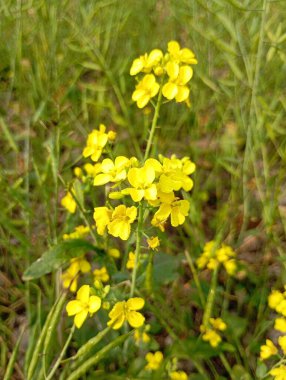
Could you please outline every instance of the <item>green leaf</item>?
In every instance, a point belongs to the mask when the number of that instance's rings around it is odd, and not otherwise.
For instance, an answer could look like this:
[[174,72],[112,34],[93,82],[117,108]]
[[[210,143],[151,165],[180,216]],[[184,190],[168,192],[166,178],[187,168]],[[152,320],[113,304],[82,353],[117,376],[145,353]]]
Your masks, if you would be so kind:
[[251,376],[250,375],[246,370],[245,368],[240,365],[236,365],[232,368],[232,372],[233,378],[235,380],[251,380]]
[[169,283],[177,279],[178,275],[178,273],[176,272],[179,265],[179,260],[178,256],[173,256],[163,253],[156,253],[154,258],[153,275],[153,281],[155,286],[158,286]]
[[200,339],[196,337],[191,337],[181,342],[176,342],[173,346],[172,350],[172,354],[181,359],[186,359],[192,358],[197,360],[206,359],[219,355],[222,351],[220,346],[213,348],[209,343],[205,342]]
[[94,251],[101,255],[104,251],[96,247],[90,243],[84,240],[78,239],[72,239],[61,242],[47,251],[37,260],[24,272],[23,279],[25,281],[33,280],[51,272],[61,266],[66,262],[75,257],[77,257],[89,251]]

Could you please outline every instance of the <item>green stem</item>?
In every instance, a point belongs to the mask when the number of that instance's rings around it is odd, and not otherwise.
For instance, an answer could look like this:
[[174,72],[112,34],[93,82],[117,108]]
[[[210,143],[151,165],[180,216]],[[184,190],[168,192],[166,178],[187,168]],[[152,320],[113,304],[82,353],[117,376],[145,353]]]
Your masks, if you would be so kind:
[[199,295],[202,306],[204,307],[206,302],[205,297],[203,293],[199,279],[197,273],[196,269],[194,265],[191,257],[188,251],[186,249],[185,251],[185,255],[188,263],[192,272],[195,283],[198,290]]
[[57,369],[61,363],[62,359],[65,354],[68,347],[72,338],[73,334],[75,330],[75,325],[73,325],[71,329],[70,333],[62,350],[50,373],[49,374],[46,378],[46,380],[52,380],[55,373]]
[[222,352],[219,356],[223,364],[229,375],[231,379],[234,379],[233,374],[232,368],[230,366],[224,354]]
[[204,326],[208,326],[210,317],[211,317],[213,305],[215,300],[215,296],[217,283],[218,270],[218,266],[213,272],[211,282],[211,286],[208,295],[203,318],[203,324]]
[[160,107],[162,103],[162,87],[159,92],[158,100],[156,105],[154,114],[148,140],[144,156],[144,162],[149,156],[149,155],[151,147],[153,141],[154,135],[158,120]]
[[152,294],[153,290],[153,265],[154,251],[149,252],[148,263],[146,271],[146,275],[145,284],[146,290],[148,294]]
[[139,204],[139,208],[138,223],[136,233],[136,242],[135,257],[135,261],[133,270],[132,275],[132,280],[130,293],[130,297],[133,297],[135,290],[137,272],[140,256],[141,240],[142,234],[143,216],[144,212],[143,205],[142,203]]

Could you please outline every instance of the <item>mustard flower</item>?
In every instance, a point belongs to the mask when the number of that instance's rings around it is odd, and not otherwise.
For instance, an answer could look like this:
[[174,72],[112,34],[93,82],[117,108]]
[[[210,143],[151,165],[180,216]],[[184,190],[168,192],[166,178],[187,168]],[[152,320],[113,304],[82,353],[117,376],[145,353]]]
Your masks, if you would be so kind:
[[132,95],[132,100],[136,102],[138,107],[139,108],[143,108],[147,105],[151,98],[152,98],[157,95],[160,86],[159,85],[156,81],[155,76],[152,74],[148,74],[143,77],[143,78],[137,85],[135,90]]
[[111,210],[104,206],[105,207],[100,207],[94,208],[94,212],[93,217],[95,221],[97,230],[97,232],[99,235],[103,235],[108,224],[110,223],[112,214],[112,210]]
[[221,336],[214,330],[209,328],[204,328],[204,326],[201,326],[201,330],[203,333],[202,338],[204,341],[208,341],[212,347],[217,347],[222,340]]
[[179,67],[176,63],[172,62],[167,62],[166,68],[169,78],[168,82],[163,86],[162,91],[163,96],[170,100],[174,99],[178,102],[182,102],[187,100],[189,96],[190,90],[186,85],[191,79],[193,75],[193,69],[189,66],[185,66]]
[[93,272],[94,278],[94,280],[100,281],[104,283],[109,281],[110,277],[106,268],[107,267],[103,267],[99,269],[95,269]]
[[286,365],[281,365],[281,366],[271,369],[269,373],[270,373],[270,375],[274,377],[274,380],[286,380]]
[[106,131],[106,127],[102,124],[100,124],[99,129],[100,130],[94,130],[88,135],[87,142],[86,146],[83,151],[83,157],[91,157],[92,161],[97,162],[101,155],[103,149],[107,143],[108,139],[108,134],[104,132]]
[[274,329],[281,332],[286,333],[286,319],[284,318],[276,318],[275,320]]
[[158,237],[156,236],[157,237],[152,237],[148,239],[147,240],[148,246],[153,250],[157,250],[157,249],[160,245],[160,241]]
[[275,346],[271,340],[270,339],[266,339],[266,344],[261,346],[260,349],[260,358],[263,360],[267,359],[272,356],[277,354],[278,352],[277,348]]
[[286,297],[276,308],[275,310],[279,313],[283,315],[285,318],[286,316]]
[[132,76],[136,75],[141,72],[148,73],[150,73],[154,67],[155,68],[159,64],[163,57],[163,55],[162,51],[158,49],[154,49],[148,54],[146,53],[133,61],[130,71],[130,75]]
[[67,193],[61,200],[61,205],[72,214],[75,213],[77,205],[71,192],[67,192]]
[[74,258],[70,260],[70,265],[68,269],[62,274],[63,287],[65,288],[69,288],[71,292],[75,292],[77,289],[77,284],[78,276],[79,272],[86,273],[90,271],[91,270],[91,266],[89,262],[83,257],[77,257],[79,258]]
[[120,251],[116,248],[109,248],[107,252],[109,256],[115,258],[115,259],[120,258]]
[[198,62],[196,58],[195,59],[195,55],[190,49],[186,48],[181,49],[180,44],[176,41],[170,41],[168,44],[168,52],[170,56],[170,60],[177,63],[192,64],[197,64]]
[[283,295],[280,291],[274,290],[272,290],[272,291],[268,298],[268,304],[270,308],[274,309],[284,300],[284,296]]
[[172,371],[170,374],[170,380],[188,380],[188,378],[187,374],[183,371]]
[[131,327],[135,328],[139,328],[143,325],[145,320],[144,316],[137,311],[143,309],[145,301],[141,298],[135,297],[130,299],[126,301],[117,302],[112,309],[109,314],[110,320],[107,324],[116,330],[122,327],[123,323],[127,320]]
[[67,303],[66,309],[69,316],[74,316],[74,323],[77,328],[80,328],[89,314],[91,316],[99,310],[101,306],[101,299],[97,296],[90,295],[90,285],[83,285],[78,291],[76,296],[76,300],[71,301]]
[[116,237],[120,237],[123,241],[128,239],[130,235],[131,229],[130,225],[134,222],[137,216],[137,211],[136,207],[132,206],[133,207],[127,207],[124,205],[118,205],[114,210],[112,214],[111,222],[108,225],[108,233]]
[[163,360],[163,356],[162,352],[158,351],[154,352],[156,353],[152,353],[150,352],[146,354],[145,358],[147,362],[147,364],[145,367],[146,371],[147,370],[155,371],[159,369]]
[[281,335],[278,339],[278,343],[280,346],[282,350],[284,355],[286,355],[286,335],[282,336]]
[[176,197],[175,197],[173,193],[170,193],[170,197],[167,197],[170,199],[165,198],[165,202],[161,203],[161,204],[157,212],[155,213],[153,218],[154,220],[165,221],[167,220],[170,215],[171,218],[171,224],[174,228],[184,223],[185,219],[185,218],[188,214],[190,205],[188,200],[182,200]]
[[133,269],[135,266],[135,253],[133,252],[129,252],[128,256],[128,260],[126,264],[126,268],[129,269]]
[[136,343],[136,344],[140,344],[142,341],[142,343],[146,343],[150,342],[150,338],[148,334],[147,335],[147,331],[149,331],[150,327],[150,325],[146,325],[141,328],[135,329],[134,334],[134,339]]
[[121,156],[117,156],[119,157],[116,157],[114,162],[110,159],[108,158],[103,160],[100,165],[100,173],[95,176],[93,185],[98,186],[103,185],[109,182],[118,182],[123,180],[127,177],[126,168],[130,165],[130,161],[127,157]]
[[152,183],[155,179],[155,170],[149,166],[145,166],[141,168],[133,168],[129,169],[128,174],[128,182],[134,187],[130,188],[124,189],[123,194],[129,194],[134,202],[139,202],[144,198],[147,200],[155,200],[157,195],[157,190],[156,185]]
[[64,234],[63,237],[64,240],[73,239],[79,239],[84,237],[90,232],[90,228],[87,226],[80,225],[76,227],[75,227],[74,231],[69,234]]
[[227,327],[226,323],[220,318],[210,318],[209,321],[213,328],[220,331],[224,331]]

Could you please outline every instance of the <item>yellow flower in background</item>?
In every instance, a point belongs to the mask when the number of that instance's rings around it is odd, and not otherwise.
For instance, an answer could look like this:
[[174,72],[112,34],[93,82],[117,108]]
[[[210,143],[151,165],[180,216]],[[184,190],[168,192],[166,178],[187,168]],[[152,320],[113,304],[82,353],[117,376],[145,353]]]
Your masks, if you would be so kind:
[[75,213],[77,205],[71,192],[68,192],[61,200],[61,205],[72,214]]
[[147,325],[137,329],[134,332],[134,339],[137,344],[144,343],[149,343],[151,339],[147,333],[148,330],[149,332],[150,326],[151,325]]
[[278,352],[277,348],[276,347],[270,339],[266,339],[266,344],[261,346],[260,349],[260,358],[263,360],[267,359],[272,356],[277,354]]
[[[204,334],[203,332],[202,338],[203,340],[209,342],[212,347],[217,347],[222,340],[221,336],[214,330],[212,329],[207,328],[205,329],[204,330]],[[203,330],[203,328],[200,329]]]
[[269,373],[270,373],[270,375],[274,377],[274,380],[286,380],[286,365],[281,365],[281,366],[271,369]]
[[136,102],[138,107],[139,108],[143,108],[147,105],[151,98],[152,98],[157,95],[160,86],[159,85],[156,81],[155,76],[152,74],[148,74],[143,77],[143,78],[137,85],[135,90],[132,95],[132,100]]
[[209,321],[213,328],[220,331],[224,331],[227,327],[226,323],[220,318],[210,318]]
[[89,314],[91,316],[99,310],[101,306],[101,299],[97,296],[90,295],[90,285],[83,285],[78,291],[76,296],[76,300],[71,301],[67,303],[66,309],[69,316],[74,316],[74,323],[77,328],[80,328]]
[[109,256],[115,258],[115,259],[120,258],[121,255],[119,250],[116,248],[109,248],[107,252]]
[[129,194],[134,202],[139,202],[144,198],[147,200],[155,200],[157,196],[157,190],[156,185],[152,183],[155,179],[155,170],[149,166],[145,166],[141,168],[133,168],[129,169],[128,174],[128,180],[132,187],[133,188],[127,188],[122,191],[125,194]]
[[64,234],[63,237],[64,240],[73,239],[79,239],[84,237],[90,232],[90,228],[87,226],[80,225],[76,227],[75,227],[74,231],[69,234]]
[[188,376],[187,376],[186,372],[182,371],[172,371],[170,374],[170,380],[188,380]]
[[126,205],[120,205],[116,207],[112,213],[111,221],[108,225],[108,233],[116,237],[120,237],[122,240],[126,240],[129,238],[131,230],[131,225],[135,220],[137,216],[137,209],[135,206],[129,207],[124,206]]
[[190,89],[186,85],[191,79],[193,75],[193,69],[189,66],[184,66],[180,67],[176,64],[170,61],[166,66],[167,73],[169,77],[168,82],[163,86],[162,91],[163,96],[170,100],[174,99],[178,102],[186,101],[189,97]]
[[150,352],[146,354],[145,358],[147,362],[147,364],[145,367],[146,371],[147,370],[155,371],[159,369],[161,365],[163,360],[163,356],[162,352],[158,351],[154,352],[156,353],[152,353]]
[[126,264],[126,268],[129,269],[133,269],[135,266],[135,253],[131,252],[129,252],[128,256],[128,260]]
[[278,339],[278,343],[280,346],[282,350],[284,355],[286,355],[286,335],[284,336],[280,336]]
[[93,184],[97,186],[103,185],[109,182],[117,182],[121,181],[125,179],[127,175],[126,170],[126,168],[130,166],[130,161],[127,157],[123,156],[119,156],[117,157],[116,157],[114,162],[110,159],[108,158],[103,160],[100,165],[99,173],[95,176]]
[[286,333],[286,319],[284,318],[276,318],[275,321],[274,329],[281,332]]
[[83,151],[83,157],[88,158],[86,157],[91,157],[92,161],[97,162],[100,157],[102,153],[103,148],[104,148],[108,141],[108,134],[104,132],[106,131],[106,127],[102,124],[100,124],[99,129],[100,130],[94,130],[88,135],[87,142],[86,146]]
[[284,300],[284,296],[281,292],[276,290],[272,290],[272,291],[268,298],[268,304],[270,308],[274,309]]
[[130,75],[132,76],[136,75],[141,72],[147,73],[151,72],[153,68],[157,67],[163,57],[163,53],[162,51],[158,49],[154,49],[148,54],[146,53],[133,61],[130,71]]
[[156,236],[157,237],[152,237],[148,239],[147,240],[148,246],[153,250],[157,250],[157,249],[160,245],[160,241],[158,237]]
[[91,270],[91,266],[89,262],[82,256],[80,257],[71,259],[69,268],[64,272],[63,271],[62,277],[63,287],[65,288],[69,288],[71,292],[75,292],[77,289],[77,284],[79,272],[86,273],[90,271]]
[[111,210],[104,206],[105,207],[100,207],[94,208],[94,212],[93,217],[95,221],[97,230],[97,232],[99,235],[103,235],[108,224],[110,223],[112,214],[112,210]]
[[103,267],[99,269],[95,269],[94,272],[93,270],[94,280],[100,281],[104,283],[104,282],[108,282],[110,278],[106,267]]
[[109,314],[110,321],[107,324],[115,330],[119,329],[123,324],[126,320],[130,325],[130,326],[134,328],[138,328],[143,325],[145,320],[144,316],[137,311],[143,309],[145,301],[141,298],[135,297],[136,298],[131,298],[127,301],[117,302],[114,306]]

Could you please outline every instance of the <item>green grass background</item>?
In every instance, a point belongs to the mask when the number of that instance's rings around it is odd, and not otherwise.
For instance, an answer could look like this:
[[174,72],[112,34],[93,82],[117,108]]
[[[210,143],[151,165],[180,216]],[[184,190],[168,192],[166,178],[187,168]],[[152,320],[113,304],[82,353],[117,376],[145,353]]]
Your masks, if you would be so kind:
[[[286,137],[285,113],[286,55],[286,5],[284,1],[241,0],[144,0],[107,1],[75,0],[16,0],[0,0],[0,147],[0,216],[1,276],[0,280],[1,314],[0,367],[5,369],[15,341],[15,334],[27,320],[34,321],[43,304],[47,310],[55,301],[56,285],[43,277],[37,284],[24,284],[21,278],[24,269],[49,247],[57,242],[66,230],[65,213],[60,206],[60,200],[72,176],[72,169],[81,158],[81,153],[87,134],[102,122],[119,132],[115,154],[140,155],[145,145],[152,114],[138,110],[131,100],[135,81],[128,74],[133,58],[156,47],[165,49],[168,41],[174,39],[194,51],[199,61],[191,85],[191,110],[183,105],[173,104],[162,108],[157,133],[157,153],[187,155],[197,164],[190,216],[185,228],[189,236],[187,243],[190,252],[198,252],[205,241],[222,232],[238,248],[246,261],[254,269],[253,290],[257,296],[264,289],[269,290],[271,284],[285,280],[286,189],[285,185]],[[22,370],[19,362],[15,370],[21,379]],[[59,180],[59,173],[65,184]]]

